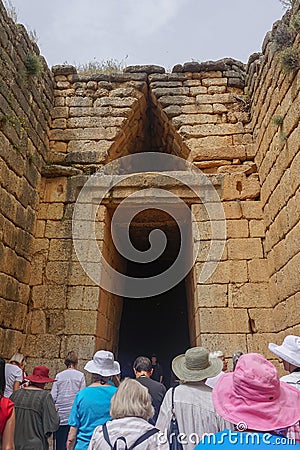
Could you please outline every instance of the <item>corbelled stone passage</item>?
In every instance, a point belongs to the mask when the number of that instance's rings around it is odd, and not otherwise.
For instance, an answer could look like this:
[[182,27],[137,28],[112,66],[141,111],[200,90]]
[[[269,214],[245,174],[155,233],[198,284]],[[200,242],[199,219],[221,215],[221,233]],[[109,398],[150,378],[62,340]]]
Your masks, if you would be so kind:
[[[212,349],[222,349],[227,357],[237,350],[262,352],[272,359],[267,349],[268,342],[291,332],[299,334],[299,321],[296,308],[300,289],[297,273],[299,250],[299,179],[297,170],[299,155],[299,70],[284,73],[276,44],[278,23],[264,41],[263,53],[251,56],[247,66],[230,58],[204,63],[193,62],[175,66],[171,74],[157,66],[128,66],[123,73],[80,75],[73,66],[55,66],[50,72],[39,56],[38,48],[30,42],[24,29],[9,19],[0,0],[1,42],[0,129],[1,184],[0,189],[1,257],[0,261],[1,335],[0,353],[6,357],[18,349],[28,355],[30,364],[46,363],[53,371],[57,370],[67,350],[77,349],[82,365],[98,347],[110,349],[117,353],[127,343],[119,343],[119,329],[124,337],[124,322],[121,326],[123,298],[99,287],[83,270],[72,242],[72,216],[78,195],[91,174],[98,173],[100,178],[110,177],[115,186],[103,199],[97,211],[95,228],[97,245],[110,265],[122,273],[139,273],[142,268],[134,268],[116,251],[111,234],[111,222],[115,210],[121,202],[135,192],[146,188],[167,189],[191,210],[191,248],[200,246],[196,261],[181,287],[185,298],[180,307],[186,315],[190,345],[201,344]],[[204,283],[199,282],[199,276],[208,257],[212,236],[211,219],[204,204],[185,184],[175,180],[171,172],[182,175],[186,160],[205,173],[218,194],[225,213],[227,234],[224,250],[215,271]],[[131,232],[136,248],[144,245],[148,233],[163,222],[169,236],[175,236],[159,214],[154,212],[133,222]],[[127,166],[121,156],[157,152],[157,164],[143,167]],[[182,158],[183,163],[164,171],[159,158],[164,153]],[[204,192],[201,179],[195,170],[184,174],[188,186],[194,186]],[[210,205],[214,221],[222,223],[217,202]],[[95,257],[87,240],[86,257],[91,264]],[[139,300],[125,299],[124,315],[128,304]],[[292,45],[299,49],[299,34]],[[131,172],[133,176],[124,180],[122,174]],[[166,333],[162,338],[167,342],[172,337]],[[92,203],[101,195],[96,192]],[[36,68],[32,75],[32,60]]]

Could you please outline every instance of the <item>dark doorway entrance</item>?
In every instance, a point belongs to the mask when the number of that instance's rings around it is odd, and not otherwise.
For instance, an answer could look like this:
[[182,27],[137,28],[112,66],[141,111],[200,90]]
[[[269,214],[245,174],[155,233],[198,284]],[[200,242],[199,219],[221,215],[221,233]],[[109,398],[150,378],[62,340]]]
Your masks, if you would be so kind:
[[[188,319],[186,285],[187,277],[169,290],[153,297],[143,298],[124,298],[119,338],[118,358],[124,373],[128,377],[134,359],[138,356],[146,356],[150,358],[154,352],[157,356],[159,361],[163,368],[164,376],[164,384],[169,388],[171,376],[171,362],[174,357],[185,352],[190,345]],[[172,264],[177,255],[180,244],[180,233],[177,224],[171,217],[161,212],[156,217],[153,211],[151,225],[140,213],[135,223],[131,224],[130,233],[132,244],[140,250],[147,249],[149,232],[153,229],[160,228],[166,233],[168,243],[164,252],[156,261],[147,264],[127,262],[127,275],[135,277],[150,277],[163,272]],[[185,217],[185,231],[191,237],[190,218]],[[190,255],[190,249],[186,249],[187,259]]]

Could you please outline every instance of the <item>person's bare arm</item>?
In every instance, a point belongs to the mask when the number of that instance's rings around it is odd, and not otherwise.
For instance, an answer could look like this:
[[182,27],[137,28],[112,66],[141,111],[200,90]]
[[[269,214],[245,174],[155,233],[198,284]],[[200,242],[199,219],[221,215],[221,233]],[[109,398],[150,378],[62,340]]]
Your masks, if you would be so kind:
[[17,381],[15,381],[13,387],[13,391],[15,391],[19,389],[21,385],[21,382]]
[[15,450],[14,441],[15,419],[15,411],[13,411],[11,415],[7,421],[2,435],[2,450]]
[[78,431],[76,427],[71,426],[70,429],[67,440],[67,447],[66,445],[67,450],[73,450],[75,446],[77,434],[77,430]]

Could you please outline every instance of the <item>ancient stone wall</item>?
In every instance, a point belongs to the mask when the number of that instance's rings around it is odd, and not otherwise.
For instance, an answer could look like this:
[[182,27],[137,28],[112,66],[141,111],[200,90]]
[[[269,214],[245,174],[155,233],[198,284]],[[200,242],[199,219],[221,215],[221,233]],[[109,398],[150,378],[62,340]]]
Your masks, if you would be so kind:
[[[299,16],[299,4],[294,9],[293,14],[287,13],[282,21],[275,23],[272,31],[267,34],[263,47],[263,53],[254,55],[250,59],[247,82],[248,86],[248,91],[252,100],[251,107],[253,132],[255,147],[255,161],[257,165],[261,186],[261,199],[266,236],[265,245],[270,281],[270,291],[273,310],[273,318],[274,328],[269,330],[279,333],[275,340],[280,343],[286,334],[300,334],[299,321],[300,283],[298,274],[300,257],[300,189],[299,166],[300,160],[300,131],[299,127],[300,111],[300,74],[298,69],[289,67],[282,63],[282,51],[287,47],[299,54],[300,38],[292,26],[294,18]],[[289,33],[293,33],[290,42],[286,42]],[[267,339],[271,340],[275,337],[270,335]]]
[[30,295],[31,257],[32,245],[35,232],[35,221],[39,200],[41,172],[48,146],[47,131],[50,120],[50,110],[52,106],[53,89],[52,76],[44,61],[39,57],[39,49],[29,38],[23,25],[17,25],[8,16],[0,0],[0,196],[0,354],[7,358],[18,349],[22,348],[26,331],[26,326]]
[[[211,178],[221,198],[227,221],[227,239],[222,259],[213,275],[203,285],[197,281],[207,257],[211,238],[210,223],[204,205],[198,200],[191,200],[182,188],[176,188],[176,194],[187,202],[195,218],[194,224],[200,231],[200,248],[195,267],[187,282],[191,343],[208,345],[211,349],[222,346],[228,356],[235,350],[255,350],[262,344],[264,333],[274,326],[265,320],[270,305],[268,295],[268,279],[263,247],[264,231],[260,198],[260,186],[256,169],[248,106],[243,98],[244,65],[229,58],[213,63],[190,63],[175,68],[176,72],[167,75],[161,67],[145,66],[129,67],[123,74],[81,76],[70,66],[53,67],[55,82],[55,96],[50,135],[49,165],[42,185],[33,262],[32,293],[26,352],[32,358],[45,357],[43,349],[51,343],[46,362],[54,369],[67,349],[77,347],[81,359],[88,359],[96,346],[117,350],[122,300],[95,285],[84,272],[73,249],[71,224],[74,205],[80,190],[90,175],[109,162],[127,154],[152,150],[177,155],[193,163]],[[124,263],[113,250],[109,226],[111,213],[119,201],[144,185],[145,175],[113,192],[98,212],[97,225],[98,244],[112,266],[118,271]],[[150,185],[160,187],[158,179],[150,177]]]
[[[177,156],[191,163],[206,175],[218,193],[226,219],[225,247],[215,271],[206,281],[200,282],[200,274],[208,257],[212,235],[211,221],[205,205],[184,186],[168,178],[168,172],[159,173],[159,164],[140,173],[132,166],[129,170],[134,174],[129,181],[122,181],[105,196],[96,214],[95,234],[97,245],[112,268],[125,273],[127,262],[114,249],[110,228],[112,214],[121,201],[137,190],[147,187],[167,188],[187,204],[193,215],[191,246],[199,247],[195,264],[186,281],[191,344],[223,349],[228,358],[235,350],[267,352],[267,345],[278,332],[278,338],[291,331],[300,334],[296,305],[299,300],[299,277],[295,276],[299,254],[299,185],[297,173],[299,154],[299,72],[282,73],[270,34],[264,44],[263,53],[251,57],[248,66],[229,58],[207,63],[192,62],[175,66],[171,74],[157,66],[128,66],[123,73],[80,75],[73,66],[56,66],[49,72],[45,65],[41,77],[28,73],[27,56],[39,54],[22,27],[10,21],[0,3],[1,32],[0,139],[1,174],[0,195],[1,244],[0,249],[1,352],[6,357],[19,348],[29,357],[30,365],[45,363],[54,371],[61,369],[61,360],[68,350],[77,350],[82,364],[100,347],[118,351],[118,337],[123,299],[99,287],[84,271],[78,259],[72,240],[72,220],[75,204],[82,188],[91,175],[99,171],[104,176],[108,163],[115,164],[110,176],[128,169],[119,162],[120,157],[149,151]],[[96,262],[95,250],[87,238],[83,258],[90,263]],[[212,201],[209,208],[215,222],[222,224],[217,202]],[[189,184],[201,186],[201,178],[192,171],[186,175]],[[137,237],[142,226],[150,227],[147,217],[134,225]],[[151,223],[156,224],[163,219],[153,217]],[[294,45],[299,46],[298,35]]]

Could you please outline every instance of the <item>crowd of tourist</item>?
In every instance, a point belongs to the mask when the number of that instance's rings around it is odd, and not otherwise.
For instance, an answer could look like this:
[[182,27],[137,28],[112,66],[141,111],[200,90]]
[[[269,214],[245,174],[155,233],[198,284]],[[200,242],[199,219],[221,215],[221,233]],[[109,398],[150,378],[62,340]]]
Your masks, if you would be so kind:
[[[289,373],[279,379],[276,367],[261,354],[236,352],[232,358],[232,371],[228,372],[223,351],[212,352],[202,347],[193,347],[172,360],[172,369],[176,382],[168,391],[162,382],[163,374],[156,357],[139,356],[133,363],[133,372],[135,379],[125,378],[120,382],[121,369],[112,352],[104,350],[98,350],[83,368],[91,377],[91,383],[87,386],[84,374],[77,369],[79,359],[73,350],[67,354],[64,362],[66,369],[56,374],[55,379],[49,376],[49,367],[37,365],[29,376],[25,370],[25,356],[16,352],[6,364],[4,359],[0,357],[0,448],[4,450],[49,450],[49,438],[52,434],[54,450],[124,450],[128,449],[147,450],[165,450],[169,449],[186,450],[199,449],[205,450],[219,444],[226,448],[254,446],[264,449],[271,445],[288,448],[292,445],[300,449],[300,337],[289,334],[280,345],[269,343],[269,350],[282,360],[284,369]],[[51,382],[52,389],[44,389]]]

